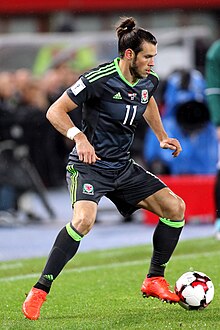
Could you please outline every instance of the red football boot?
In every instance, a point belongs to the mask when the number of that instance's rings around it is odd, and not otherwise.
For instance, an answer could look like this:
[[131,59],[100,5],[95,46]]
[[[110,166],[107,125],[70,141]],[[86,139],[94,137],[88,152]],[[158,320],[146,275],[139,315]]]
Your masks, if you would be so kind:
[[179,302],[180,299],[177,294],[176,294],[169,289],[169,284],[165,279],[164,277],[153,277],[149,278],[146,278],[143,283],[141,289],[144,298],[147,297],[154,297],[167,302],[171,303],[175,303]]
[[31,320],[36,320],[39,318],[40,314],[40,309],[42,305],[46,299],[47,293],[44,291],[33,287],[30,291],[25,300],[23,304],[22,310],[25,317]]

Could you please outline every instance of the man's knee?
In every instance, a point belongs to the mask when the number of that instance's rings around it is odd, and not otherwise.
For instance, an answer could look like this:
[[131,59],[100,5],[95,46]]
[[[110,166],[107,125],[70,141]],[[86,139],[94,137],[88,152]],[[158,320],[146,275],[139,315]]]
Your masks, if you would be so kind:
[[86,235],[91,229],[92,228],[95,221],[97,210],[97,204],[93,202],[84,201],[80,201],[76,203],[75,202],[72,223],[74,227],[78,231],[83,235]]
[[186,205],[183,199],[179,197],[178,198],[179,201],[178,206],[178,212],[177,210],[178,214],[178,219],[183,219],[185,216]]
[[175,195],[173,199],[168,202],[167,205],[166,213],[165,217],[174,220],[180,220],[184,219],[186,206],[184,201],[183,200],[183,199],[176,195]]
[[84,215],[80,217],[73,217],[72,222],[73,225],[81,234],[86,235],[91,229],[92,228],[95,221],[95,219],[91,218],[92,217],[88,215]]

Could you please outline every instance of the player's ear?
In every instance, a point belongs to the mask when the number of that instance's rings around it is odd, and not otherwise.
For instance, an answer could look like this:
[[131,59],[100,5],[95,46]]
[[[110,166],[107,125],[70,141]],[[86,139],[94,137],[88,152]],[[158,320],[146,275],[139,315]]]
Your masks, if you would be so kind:
[[133,58],[134,56],[134,51],[130,48],[129,48],[125,50],[124,57],[129,60]]

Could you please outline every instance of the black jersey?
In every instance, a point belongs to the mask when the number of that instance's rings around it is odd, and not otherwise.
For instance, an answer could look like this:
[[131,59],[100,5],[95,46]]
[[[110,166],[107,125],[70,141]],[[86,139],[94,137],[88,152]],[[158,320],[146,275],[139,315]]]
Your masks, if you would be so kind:
[[[122,163],[130,158],[130,148],[134,138],[134,134],[138,123],[146,109],[148,101],[155,91],[158,85],[158,76],[153,71],[145,78],[139,80],[133,84],[129,83],[122,74],[118,64],[120,58],[116,58],[113,62],[103,64],[83,74],[77,82],[67,90],[67,94],[77,105],[82,107],[82,129],[89,141],[93,146],[97,155],[104,162],[118,162]],[[70,155],[70,158],[77,154],[75,148]],[[97,161],[97,165],[100,165],[100,161]]]

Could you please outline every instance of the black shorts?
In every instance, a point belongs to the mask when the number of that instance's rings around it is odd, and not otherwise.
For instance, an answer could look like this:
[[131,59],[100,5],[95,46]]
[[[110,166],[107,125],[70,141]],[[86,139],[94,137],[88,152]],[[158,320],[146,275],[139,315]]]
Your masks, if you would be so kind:
[[94,166],[82,163],[76,163],[67,165],[67,181],[72,203],[73,206],[76,201],[83,200],[93,201],[98,204],[101,198],[104,196],[108,197],[116,206],[121,214],[125,216],[131,215],[134,211],[138,209],[137,204],[148,197],[166,186],[160,179],[140,166],[131,159],[122,169],[112,170],[114,169],[101,169]]

